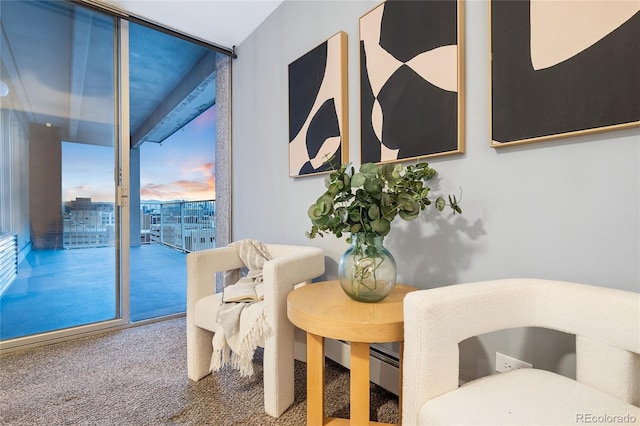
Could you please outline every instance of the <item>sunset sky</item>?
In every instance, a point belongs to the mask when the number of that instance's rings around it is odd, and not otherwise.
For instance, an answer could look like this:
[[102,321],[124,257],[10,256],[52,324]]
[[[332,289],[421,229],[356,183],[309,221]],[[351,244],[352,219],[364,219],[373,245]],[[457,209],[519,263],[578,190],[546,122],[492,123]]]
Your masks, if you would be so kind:
[[[140,156],[140,184],[141,200],[157,200],[161,201],[178,200],[194,201],[215,199],[215,180],[214,175],[215,153],[215,106],[205,112],[160,144],[146,143],[142,145]],[[73,200],[77,197],[89,197],[94,201],[114,201],[113,148],[71,143],[63,143],[63,160],[62,183],[63,201]]]

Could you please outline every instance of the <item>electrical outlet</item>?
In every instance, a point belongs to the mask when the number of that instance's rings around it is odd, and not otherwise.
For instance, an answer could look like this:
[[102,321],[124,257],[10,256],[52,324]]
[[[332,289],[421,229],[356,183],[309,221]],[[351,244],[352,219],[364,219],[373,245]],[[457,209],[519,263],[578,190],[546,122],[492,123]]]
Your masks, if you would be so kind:
[[498,373],[510,371],[519,369],[524,368],[533,368],[533,365],[527,362],[514,358],[508,356],[498,352],[496,352],[496,365],[495,369]]

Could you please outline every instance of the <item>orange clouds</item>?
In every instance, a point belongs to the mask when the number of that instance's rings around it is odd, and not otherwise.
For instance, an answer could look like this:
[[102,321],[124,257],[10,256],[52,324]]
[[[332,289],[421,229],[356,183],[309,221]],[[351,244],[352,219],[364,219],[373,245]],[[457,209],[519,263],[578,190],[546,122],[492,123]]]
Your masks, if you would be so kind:
[[215,178],[211,177],[205,181],[200,181],[180,180],[163,184],[148,184],[140,188],[141,199],[150,199],[162,201],[176,200],[197,201],[215,199]]
[[141,199],[146,200],[155,200],[164,201],[175,200],[198,201],[215,199],[216,194],[215,187],[214,162],[210,162],[193,167],[190,174],[202,175],[202,179],[181,179],[166,183],[143,185],[140,190]]
[[194,171],[200,172],[205,175],[208,176],[212,176],[214,172],[215,163],[214,162],[210,162],[199,166],[194,167]]

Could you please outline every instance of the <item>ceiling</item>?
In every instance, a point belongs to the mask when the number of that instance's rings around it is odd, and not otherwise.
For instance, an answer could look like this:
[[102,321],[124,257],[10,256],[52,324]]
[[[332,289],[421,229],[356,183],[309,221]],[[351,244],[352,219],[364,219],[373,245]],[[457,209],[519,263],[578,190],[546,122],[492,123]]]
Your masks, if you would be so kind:
[[281,4],[283,0],[127,0],[99,0],[108,4],[142,18],[206,41],[228,48],[239,45],[247,37]]
[[[3,105],[23,112],[28,122],[57,128],[65,141],[112,146],[113,140],[113,40],[109,18],[85,10],[80,16],[69,3],[38,1],[4,2],[0,3],[0,57],[1,61],[0,80],[9,87],[9,96],[3,98]],[[215,102],[215,52],[203,47],[140,25],[130,24],[130,123],[132,148],[147,142],[161,142],[209,107]],[[282,1],[203,1],[191,0],[177,1],[137,0],[133,1],[103,0],[119,9],[140,18],[224,47],[239,45]]]

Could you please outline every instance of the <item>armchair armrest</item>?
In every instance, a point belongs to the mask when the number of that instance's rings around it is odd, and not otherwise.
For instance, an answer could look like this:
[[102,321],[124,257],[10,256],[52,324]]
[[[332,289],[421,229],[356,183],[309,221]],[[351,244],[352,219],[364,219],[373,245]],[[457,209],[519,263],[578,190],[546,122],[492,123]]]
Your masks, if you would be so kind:
[[242,260],[239,257],[236,249],[232,247],[224,247],[189,253],[186,258],[187,266],[187,314],[198,300],[204,297],[215,293],[215,273],[238,268],[243,266]]
[[267,245],[273,259],[264,264],[263,277],[265,286],[264,311],[268,322],[275,332],[265,343],[264,360],[265,406],[269,407],[266,412],[281,413],[294,402],[294,325],[287,319],[286,306],[287,296],[298,283],[308,282],[324,273],[324,255],[321,249],[312,247],[296,246]]
[[286,319],[286,298],[296,285],[304,282],[308,282],[324,273],[324,255],[321,249],[313,247],[291,246],[280,246],[271,254],[275,257],[264,264],[263,275],[265,286],[265,312],[269,321],[276,324]]

